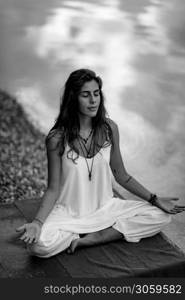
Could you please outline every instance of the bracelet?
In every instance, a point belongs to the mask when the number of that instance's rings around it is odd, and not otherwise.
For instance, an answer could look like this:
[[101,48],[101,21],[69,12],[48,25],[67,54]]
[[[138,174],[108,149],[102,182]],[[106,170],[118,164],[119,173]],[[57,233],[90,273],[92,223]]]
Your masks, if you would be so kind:
[[36,218],[32,221],[34,222],[34,221],[38,222],[42,227],[43,223],[41,220],[40,220]]
[[132,179],[132,176],[129,176],[127,180],[124,182],[127,183]]
[[157,196],[156,194],[151,194],[150,199],[147,201],[153,205],[155,205],[156,204]]

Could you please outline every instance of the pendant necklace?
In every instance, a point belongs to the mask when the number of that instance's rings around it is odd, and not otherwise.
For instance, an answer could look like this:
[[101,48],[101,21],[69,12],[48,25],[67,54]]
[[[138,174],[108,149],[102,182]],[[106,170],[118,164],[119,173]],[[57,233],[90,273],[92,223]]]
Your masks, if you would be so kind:
[[84,143],[85,141],[85,145],[87,143],[90,137],[93,132],[93,130],[92,128],[87,138],[83,138],[80,134],[78,134],[79,136],[83,141]]
[[[80,140],[78,139],[79,144],[81,149],[86,162],[87,167],[88,171],[89,182],[90,180],[91,182],[92,176],[92,172],[94,160],[94,147],[93,150],[93,159],[92,157],[91,168],[89,165],[86,157],[82,146]],[[84,143],[83,142],[83,146],[84,146],[87,153],[87,157],[91,157],[90,156],[89,154],[91,149],[92,143],[93,138],[92,138],[90,146],[89,151],[87,149]]]

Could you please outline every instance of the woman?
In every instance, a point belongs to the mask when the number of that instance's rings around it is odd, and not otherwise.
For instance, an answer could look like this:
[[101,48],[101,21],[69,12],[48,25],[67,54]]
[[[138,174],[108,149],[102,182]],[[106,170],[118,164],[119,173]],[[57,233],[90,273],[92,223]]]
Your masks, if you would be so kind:
[[[78,247],[89,246],[104,243],[123,238],[129,242],[138,242],[143,238],[148,237],[160,232],[161,228],[170,222],[170,215],[182,212],[185,207],[172,204],[178,198],[158,197],[150,192],[128,174],[124,166],[120,152],[118,127],[112,120],[106,117],[102,87],[102,80],[93,71],[86,69],[81,69],[71,73],[66,83],[59,114],[54,126],[50,131],[46,139],[46,144],[48,163],[48,186],[43,198],[42,203],[34,220],[30,223],[25,224],[17,229],[23,235],[19,238],[27,243],[33,255],[44,257],[49,257],[67,249],[67,253],[73,253]],[[126,200],[114,197],[113,189],[122,194],[123,187],[146,201]]]

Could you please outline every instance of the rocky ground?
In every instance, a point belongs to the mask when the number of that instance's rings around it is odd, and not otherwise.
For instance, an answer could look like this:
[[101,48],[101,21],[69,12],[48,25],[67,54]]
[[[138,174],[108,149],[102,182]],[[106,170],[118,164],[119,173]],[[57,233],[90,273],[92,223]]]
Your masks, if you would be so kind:
[[0,203],[11,203],[17,200],[24,200],[32,198],[38,198],[42,196],[46,186],[47,178],[47,165],[45,145],[45,136],[29,122],[25,113],[20,105],[15,98],[0,90]]

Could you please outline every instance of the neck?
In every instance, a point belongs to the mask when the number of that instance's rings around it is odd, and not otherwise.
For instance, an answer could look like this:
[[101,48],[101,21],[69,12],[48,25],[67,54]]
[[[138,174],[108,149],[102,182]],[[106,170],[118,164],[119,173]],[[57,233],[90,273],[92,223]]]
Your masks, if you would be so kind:
[[79,117],[80,125],[80,131],[88,131],[92,129],[92,118],[88,118],[90,117],[80,115]]

